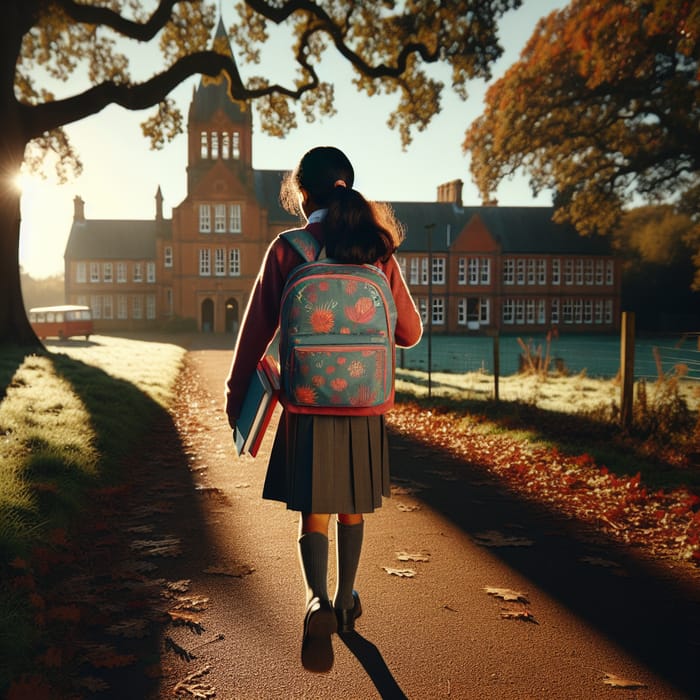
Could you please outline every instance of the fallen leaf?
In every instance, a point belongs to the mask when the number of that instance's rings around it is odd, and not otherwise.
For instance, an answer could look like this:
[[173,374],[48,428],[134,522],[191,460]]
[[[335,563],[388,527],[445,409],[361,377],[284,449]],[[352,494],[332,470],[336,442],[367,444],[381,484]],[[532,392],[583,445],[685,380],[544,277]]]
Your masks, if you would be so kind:
[[210,566],[204,569],[203,572],[209,574],[241,578],[251,574],[256,570],[252,567],[245,564],[231,564],[233,565],[214,566]]
[[204,668],[191,674],[181,681],[174,687],[173,691],[176,696],[180,696],[186,694],[198,700],[206,700],[216,696],[216,691],[210,684],[206,683],[200,682],[201,678],[210,672],[211,666],[205,666]]
[[479,545],[490,547],[508,547],[531,546],[535,543],[531,540],[523,537],[504,535],[503,533],[493,530],[475,534],[474,538]]
[[205,630],[201,622],[193,613],[179,610],[167,611],[171,621],[175,626],[186,626],[193,632],[199,635],[201,635]]
[[515,608],[507,607],[501,609],[500,615],[502,619],[515,619],[538,624],[536,620],[530,611],[524,608]]
[[174,607],[174,609],[181,610],[187,610],[196,612],[200,612],[208,608],[209,598],[202,596],[198,596],[194,597],[179,597],[177,603]]
[[187,579],[182,579],[182,580],[167,582],[166,587],[167,591],[175,593],[184,593],[188,592],[191,584],[191,580]]
[[397,503],[397,510],[404,512],[410,512],[417,511],[421,509],[419,505],[412,505],[401,503]]
[[402,551],[396,553],[396,556],[399,561],[404,561],[427,562],[430,560],[430,554],[425,552],[419,553],[409,553]]
[[646,684],[636,681],[624,678],[612,673],[605,672],[603,679],[604,684],[614,687],[632,689],[645,688]]
[[393,575],[399,577],[404,577],[408,578],[416,576],[416,571],[409,569],[398,569],[390,567],[382,567],[389,575]]
[[517,602],[528,603],[527,594],[510,589],[504,588],[486,586],[484,589],[488,594],[501,599],[507,602]]

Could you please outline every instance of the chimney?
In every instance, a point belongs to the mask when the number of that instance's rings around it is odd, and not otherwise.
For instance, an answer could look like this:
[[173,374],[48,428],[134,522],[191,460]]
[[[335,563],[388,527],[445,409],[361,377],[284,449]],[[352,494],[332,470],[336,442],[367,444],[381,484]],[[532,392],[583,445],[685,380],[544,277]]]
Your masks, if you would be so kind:
[[458,207],[462,207],[462,199],[463,181],[460,179],[456,179],[449,182],[439,185],[437,191],[437,201],[440,202],[455,203]]
[[74,198],[74,222],[83,223],[85,222],[85,203],[80,196],[76,195]]
[[157,222],[163,222],[163,198],[160,186],[159,185],[155,196],[156,204],[156,213],[155,218]]

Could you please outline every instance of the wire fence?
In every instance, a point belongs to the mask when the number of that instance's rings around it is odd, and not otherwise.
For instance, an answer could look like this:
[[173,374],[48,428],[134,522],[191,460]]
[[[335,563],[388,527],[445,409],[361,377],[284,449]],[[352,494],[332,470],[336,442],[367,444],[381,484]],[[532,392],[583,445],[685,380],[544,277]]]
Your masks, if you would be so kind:
[[[400,368],[427,371],[465,373],[478,371],[492,374],[494,362],[494,338],[483,336],[467,337],[428,335],[427,331],[417,346],[408,350],[398,349],[397,364]],[[572,336],[560,336],[551,342],[549,349],[552,370],[558,369],[573,374],[584,372],[591,377],[614,378],[620,370],[621,341],[619,336]],[[700,381],[700,331],[679,335],[638,338],[635,343],[635,379],[658,379],[660,371],[668,375],[680,364],[687,369],[686,379]],[[543,358],[548,350],[545,336],[512,336],[499,337],[500,375],[505,376],[516,374],[520,369],[524,352],[519,339],[529,347],[531,354],[540,354]]]

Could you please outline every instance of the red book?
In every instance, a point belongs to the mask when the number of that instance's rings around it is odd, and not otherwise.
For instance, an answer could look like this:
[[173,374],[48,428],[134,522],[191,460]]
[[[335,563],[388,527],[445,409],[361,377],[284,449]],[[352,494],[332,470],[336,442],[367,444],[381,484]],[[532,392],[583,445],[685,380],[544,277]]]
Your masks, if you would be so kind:
[[259,362],[255,373],[252,378],[243,403],[240,416],[236,423],[233,438],[239,455],[247,453],[254,457],[257,453],[278,402],[280,386],[280,378],[279,367],[275,358],[270,355],[265,355]]

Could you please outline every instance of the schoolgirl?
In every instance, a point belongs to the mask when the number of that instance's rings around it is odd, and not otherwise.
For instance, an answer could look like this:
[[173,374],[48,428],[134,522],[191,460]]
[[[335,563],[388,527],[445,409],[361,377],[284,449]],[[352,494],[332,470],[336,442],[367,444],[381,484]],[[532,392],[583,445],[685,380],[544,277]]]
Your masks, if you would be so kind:
[[[362,610],[354,584],[362,547],[364,524],[363,515],[381,506],[383,496],[389,496],[390,483],[387,437],[384,416],[337,416],[300,414],[283,411],[274,441],[263,490],[263,498],[281,501],[290,509],[301,513],[298,543],[299,558],[306,589],[306,610],[303,629],[301,659],[306,670],[327,672],[333,665],[332,633],[351,631]],[[397,310],[395,340],[398,346],[409,347],[419,342],[422,331],[421,320],[393,254],[401,239],[401,230],[389,209],[368,201],[354,189],[354,169],[345,154],[335,147],[324,146],[309,150],[283,184],[281,199],[286,208],[305,217],[307,230],[325,247],[326,255],[340,262],[378,265],[387,276]],[[249,380],[277,330],[283,287],[290,272],[303,261],[286,240],[278,237],[269,245],[246,308],[226,385],[226,410],[231,427],[235,426]],[[337,581],[332,603],[327,590],[328,552],[328,528],[331,514],[337,514],[336,529]]]

